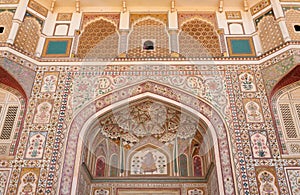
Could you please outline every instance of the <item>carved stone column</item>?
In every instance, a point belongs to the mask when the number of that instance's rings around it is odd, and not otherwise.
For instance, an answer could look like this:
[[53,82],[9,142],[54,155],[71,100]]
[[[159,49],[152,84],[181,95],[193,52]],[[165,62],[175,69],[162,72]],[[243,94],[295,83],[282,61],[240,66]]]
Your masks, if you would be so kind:
[[20,0],[18,6],[14,15],[14,17],[12,23],[12,27],[10,33],[8,37],[7,43],[13,44],[17,35],[18,30],[20,25],[24,18],[26,11],[26,10],[29,0]]

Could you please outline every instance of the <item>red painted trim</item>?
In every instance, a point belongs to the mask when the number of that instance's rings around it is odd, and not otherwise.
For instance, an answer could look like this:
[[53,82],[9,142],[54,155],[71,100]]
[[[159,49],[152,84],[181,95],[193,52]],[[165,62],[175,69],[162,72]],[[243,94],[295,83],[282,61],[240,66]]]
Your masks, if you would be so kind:
[[295,82],[299,81],[300,79],[300,65],[298,65],[287,74],[276,84],[271,92],[270,97],[271,97],[270,99],[272,98],[274,94],[284,87]]
[[271,111],[271,115],[273,122],[273,126],[274,126],[276,130],[277,140],[279,144],[280,155],[281,154],[283,154],[281,139],[279,137],[278,128],[276,123],[276,119],[274,113],[274,102],[272,101],[273,97],[278,91],[287,86],[300,80],[300,64],[299,64],[294,68],[282,78],[279,81],[273,88],[270,94],[269,99],[269,106]]
[[16,90],[25,98],[25,99],[27,103],[27,97],[25,92],[22,87],[15,78],[14,78],[5,70],[1,67],[0,68],[0,83],[4,84],[5,85],[15,89]]

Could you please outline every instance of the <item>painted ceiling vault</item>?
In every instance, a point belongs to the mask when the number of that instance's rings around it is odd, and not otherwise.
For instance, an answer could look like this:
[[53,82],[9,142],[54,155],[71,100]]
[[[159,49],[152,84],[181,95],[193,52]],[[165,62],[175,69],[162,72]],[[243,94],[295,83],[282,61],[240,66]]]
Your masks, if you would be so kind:
[[118,108],[117,110],[113,110],[98,118],[92,126],[91,131],[86,139],[90,141],[93,140],[96,142],[102,138],[107,138],[118,144],[121,142],[125,148],[129,149],[143,140],[152,138],[156,139],[161,143],[166,145],[173,144],[175,139],[191,141],[196,137],[198,142],[202,142],[202,134],[206,134],[206,128],[203,123],[185,111],[177,107],[172,106],[153,99],[144,99],[144,100],[129,104],[122,108]]

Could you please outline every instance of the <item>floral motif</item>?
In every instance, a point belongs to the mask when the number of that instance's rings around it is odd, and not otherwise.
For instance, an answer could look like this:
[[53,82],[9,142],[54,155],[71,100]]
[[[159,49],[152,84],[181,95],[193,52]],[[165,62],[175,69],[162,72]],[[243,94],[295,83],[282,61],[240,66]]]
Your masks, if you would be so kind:
[[251,136],[252,146],[255,159],[256,158],[269,158],[271,157],[269,148],[267,144],[267,137],[264,135],[259,133],[255,133],[255,134]]
[[56,75],[51,74],[46,76],[45,76],[43,80],[43,84],[41,90],[41,92],[55,92],[58,78],[57,77]]
[[239,77],[241,84],[241,90],[245,92],[252,92],[256,91],[256,88],[254,84],[254,77],[249,73],[244,73],[239,76]]

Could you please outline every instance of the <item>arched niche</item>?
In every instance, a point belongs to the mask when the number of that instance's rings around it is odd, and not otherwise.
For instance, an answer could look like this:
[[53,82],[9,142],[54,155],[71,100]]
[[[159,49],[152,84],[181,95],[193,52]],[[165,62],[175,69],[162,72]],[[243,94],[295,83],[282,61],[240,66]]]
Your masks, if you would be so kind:
[[271,94],[270,102],[272,110],[272,114],[275,120],[275,124],[279,135],[279,140],[281,145],[280,149],[283,156],[291,157],[292,156],[296,157],[300,156],[300,117],[299,119],[300,109],[300,65],[298,65],[283,77],[279,81],[274,87]]
[[[152,82],[153,81],[147,81],[144,83],[135,85],[98,98],[82,109],[73,120],[68,131],[68,137],[61,178],[61,185],[64,186],[59,192],[63,194],[72,193],[76,193],[76,189],[81,186],[77,179],[79,176],[82,165],[82,149],[85,147],[86,133],[91,130],[91,124],[99,117],[112,110],[115,110],[123,105],[145,98],[152,98],[179,107],[187,112],[192,113],[196,118],[201,119],[206,126],[212,139],[213,146],[214,146],[211,152],[216,154],[209,159],[215,159],[215,166],[217,174],[215,183],[218,183],[218,191],[222,194],[235,194],[234,178],[233,178],[231,161],[230,152],[230,144],[228,143],[227,128],[224,124],[224,122],[217,111],[216,111],[206,102],[176,89],[172,89],[167,86]],[[131,90],[139,88],[141,89],[130,97],[122,95],[127,90]],[[170,96],[166,96],[163,92],[163,90],[157,90],[157,88],[164,88],[164,90],[171,90],[178,95]],[[125,173],[120,169],[120,176],[124,176]],[[178,159],[176,159],[175,167],[178,169]],[[126,161],[123,158],[119,166],[122,168],[122,163]],[[225,189],[224,186],[224,182],[229,187]],[[113,100],[113,102],[109,102],[109,100]],[[121,150],[120,153],[125,152]]]
[[[209,170],[215,163],[211,161],[213,153],[209,149],[213,149],[213,145],[210,132],[207,132],[207,127],[204,122],[181,108],[153,98],[145,98],[134,101],[112,110],[100,116],[93,121],[83,138],[84,142],[84,150],[82,155],[87,154],[93,158],[84,159],[84,163],[90,175],[94,175],[98,180],[100,176],[112,176],[107,168],[105,173],[97,174],[97,167],[95,175],[93,169],[95,160],[104,157],[104,159],[110,159],[114,153],[118,155],[117,163],[113,163],[108,161],[103,165],[104,161],[99,164],[97,160],[95,164],[114,169],[119,170],[119,174],[113,174],[113,176],[186,176],[209,177]],[[193,167],[200,170],[200,174],[193,174],[193,171],[188,170],[188,167]],[[186,157],[185,168],[180,157],[183,153]],[[194,161],[196,155],[201,162],[194,166]],[[202,141],[206,135],[206,143]],[[207,144],[211,147],[206,151]],[[182,175],[183,171],[187,173]]]
[[2,149],[0,155],[3,158],[12,158],[16,153],[18,147],[19,141],[18,141],[21,134],[22,128],[24,121],[24,114],[26,110],[27,98],[26,94],[20,84],[14,79],[15,78],[0,66],[0,145]]

